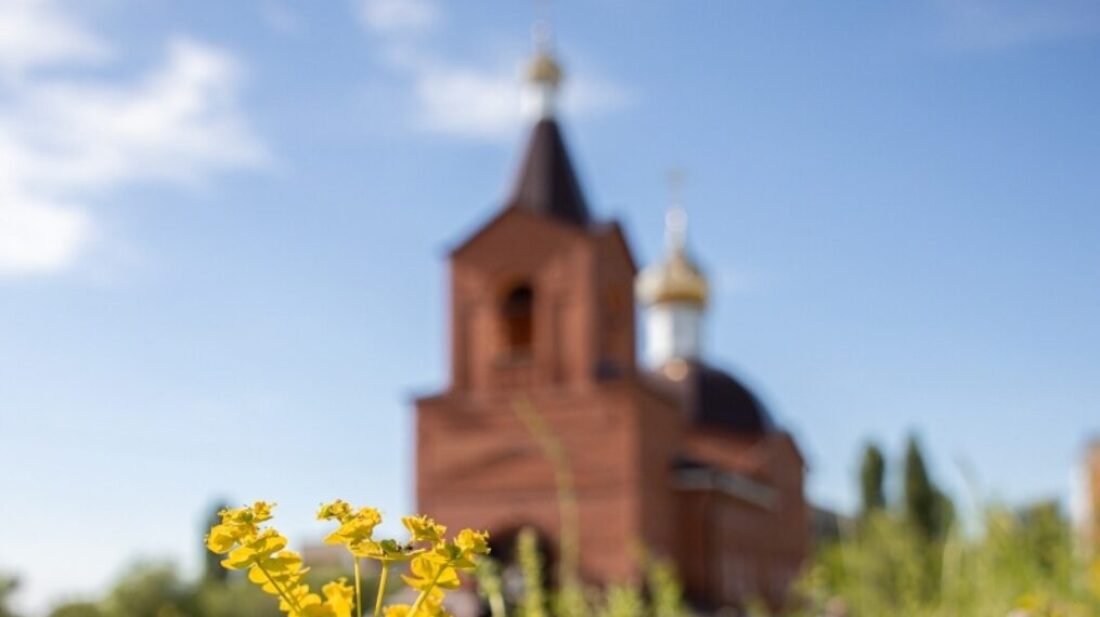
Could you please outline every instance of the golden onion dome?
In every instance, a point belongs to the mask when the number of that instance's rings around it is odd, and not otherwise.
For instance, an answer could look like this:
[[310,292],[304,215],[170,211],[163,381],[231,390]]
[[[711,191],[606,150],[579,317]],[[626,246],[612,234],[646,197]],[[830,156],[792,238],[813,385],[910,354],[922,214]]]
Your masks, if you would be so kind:
[[640,274],[637,287],[638,294],[642,301],[649,304],[676,303],[688,303],[704,307],[707,303],[709,292],[707,281],[699,269],[682,250],[673,250],[663,262],[646,268]]
[[663,262],[645,268],[640,274],[637,281],[637,294],[642,302],[653,305],[665,303],[686,303],[693,304],[701,308],[706,306],[709,293],[708,283],[702,272],[688,256],[685,247],[686,225],[686,216],[682,209],[672,208],[666,218],[666,233],[669,253]]
[[544,84],[554,87],[559,85],[563,76],[562,70],[559,64],[549,52],[543,50],[538,53],[527,71],[530,82]]

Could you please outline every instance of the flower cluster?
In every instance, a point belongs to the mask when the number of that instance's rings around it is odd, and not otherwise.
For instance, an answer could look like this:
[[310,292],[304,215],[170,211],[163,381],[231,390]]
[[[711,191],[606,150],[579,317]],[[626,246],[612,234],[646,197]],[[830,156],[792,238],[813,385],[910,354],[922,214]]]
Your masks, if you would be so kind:
[[206,539],[206,546],[213,552],[227,555],[221,564],[229,570],[245,570],[249,579],[271,595],[278,596],[280,609],[291,617],[351,617],[353,606],[353,589],[342,578],[324,585],[320,595],[311,591],[302,579],[307,570],[299,554],[285,548],[288,540],[273,528],[260,526],[271,518],[273,504],[257,501],[251,506],[228,509],[220,511],[221,522],[212,527]]
[[[364,558],[380,561],[381,571],[373,617],[448,617],[443,605],[444,590],[457,588],[460,584],[458,572],[474,570],[477,558],[489,552],[488,533],[465,529],[449,540],[445,536],[447,528],[425,516],[405,517],[402,521],[411,538],[403,544],[391,539],[374,539],[373,532],[383,519],[377,509],[366,507],[354,508],[346,502],[338,500],[321,507],[317,518],[339,522],[339,528],[324,539],[326,543],[345,546],[354,557],[355,573],[354,588],[343,578],[324,585],[320,594],[312,592],[302,578],[307,571],[299,554],[286,548],[288,540],[272,528],[261,525],[272,518],[272,504],[260,502],[219,512],[221,521],[212,527],[206,539],[207,548],[226,557],[221,563],[226,569],[247,571],[248,579],[279,599],[280,609],[290,617],[356,617],[362,616],[360,560]],[[394,562],[409,562],[409,572],[401,578],[419,593],[413,605],[381,606],[390,567]]]
[[[326,543],[343,545],[357,558],[365,558],[379,561],[382,569],[375,616],[384,613],[384,617],[441,617],[447,615],[442,605],[444,590],[457,588],[460,584],[458,572],[474,570],[477,556],[489,554],[488,533],[464,529],[451,540],[445,539],[446,527],[423,515],[406,517],[401,520],[410,535],[410,541],[403,544],[391,539],[377,540],[373,538],[374,528],[382,521],[379,512],[372,508],[354,508],[345,502],[338,500],[321,507],[317,518],[324,520],[336,520],[341,526],[325,539]],[[394,605],[381,609],[381,598],[390,564],[409,560],[409,573],[402,577],[406,584],[420,592],[413,605]]]

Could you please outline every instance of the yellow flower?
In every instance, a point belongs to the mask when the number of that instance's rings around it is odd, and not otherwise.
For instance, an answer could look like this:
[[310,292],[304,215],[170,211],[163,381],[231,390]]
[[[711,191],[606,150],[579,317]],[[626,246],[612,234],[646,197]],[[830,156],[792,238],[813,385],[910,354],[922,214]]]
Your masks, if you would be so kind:
[[316,603],[308,606],[304,607],[300,614],[291,613],[292,617],[336,617],[335,613],[331,605],[324,603]]
[[486,555],[489,553],[488,537],[488,532],[481,532],[469,529],[463,529],[455,539],[455,543],[465,554]]
[[345,578],[341,577],[335,581],[326,584],[322,589],[325,599],[325,603],[329,605],[332,609],[335,617],[350,617],[354,604],[354,597],[355,591],[353,587],[348,585]]
[[281,550],[286,546],[288,540],[272,529],[267,529],[254,538],[247,541],[231,551],[230,550],[228,557],[220,563],[228,569],[234,570],[246,568],[256,563],[262,559],[269,558],[272,554]]
[[229,552],[239,540],[241,536],[238,528],[232,525],[223,524],[219,524],[212,527],[206,539],[206,545],[210,551],[219,554],[223,554]]
[[[449,617],[449,613],[443,608],[443,602],[444,594],[440,589],[434,589],[424,600],[417,611],[417,617]],[[412,617],[411,612],[412,606],[405,604],[386,606],[383,610],[383,617]]]
[[423,549],[411,549],[411,547],[399,544],[396,540],[391,539],[379,540],[381,541],[367,540],[354,544],[349,547],[354,556],[388,562],[395,562],[406,561],[423,551]]
[[302,573],[303,562],[301,557],[296,551],[284,550],[261,561],[260,564],[266,570],[274,576],[295,573]]
[[[308,587],[302,586],[306,591],[292,597],[298,605],[302,609],[300,615],[310,617],[334,617],[332,607],[323,602],[318,594],[308,593]],[[295,614],[290,606],[283,599],[280,603],[280,610],[294,616]]]
[[450,560],[442,561],[432,552],[417,556],[410,563],[410,574],[401,576],[410,587],[421,591],[430,590],[436,587],[447,589],[459,588],[460,582],[455,568]]
[[371,539],[374,528],[383,521],[380,514],[375,508],[362,508],[344,521],[338,529],[323,540],[328,544],[342,544],[351,545]]
[[352,515],[352,508],[347,502],[338,499],[330,503],[322,505],[317,515],[318,520],[337,520],[341,522],[347,521]]
[[442,540],[446,531],[446,527],[437,523],[432,519],[424,515],[404,517],[402,522],[412,536],[412,540],[416,542],[429,542],[434,543]]
[[449,565],[461,569],[473,569],[476,565],[473,558],[477,557],[475,553],[465,550],[453,542],[444,541],[439,543],[429,552],[425,554],[425,558],[436,563]]
[[257,501],[251,506],[247,506],[236,508],[227,508],[219,512],[223,524],[250,525],[256,525],[272,518],[272,511],[275,504],[261,501]]
[[251,509],[253,516],[252,523],[257,524],[271,519],[273,515],[272,511],[275,504],[262,501],[255,501]]
[[[407,584],[421,593],[413,605],[395,605],[384,608],[385,617],[450,617],[443,606],[444,590],[460,586],[458,571],[473,569],[475,557],[489,553],[488,533],[464,528],[451,542],[445,539],[446,527],[423,515],[403,518],[403,523],[412,536],[412,543],[402,544],[393,539],[375,540],[372,533],[383,520],[379,510],[367,507],[355,509],[345,501],[335,500],[320,507],[317,517],[322,520],[336,520],[340,526],[325,539],[325,543],[345,545],[357,558],[370,558],[382,562],[384,574],[393,562],[411,560],[409,573],[403,577]],[[286,549],[287,539],[272,528],[261,525],[272,518],[273,503],[258,501],[249,506],[225,509],[220,512],[220,522],[212,526],[205,540],[210,551],[227,556],[221,562],[226,569],[246,570],[248,579],[266,593],[277,597],[279,609],[289,617],[359,617],[361,592],[358,579],[354,587],[342,578],[324,585],[318,594],[302,581],[307,570],[299,553]]]
[[224,509],[219,512],[222,521],[211,528],[206,540],[207,547],[213,552],[220,554],[228,552],[239,543],[246,542],[259,533],[258,524],[271,518],[274,505],[263,501],[257,501],[252,506]]

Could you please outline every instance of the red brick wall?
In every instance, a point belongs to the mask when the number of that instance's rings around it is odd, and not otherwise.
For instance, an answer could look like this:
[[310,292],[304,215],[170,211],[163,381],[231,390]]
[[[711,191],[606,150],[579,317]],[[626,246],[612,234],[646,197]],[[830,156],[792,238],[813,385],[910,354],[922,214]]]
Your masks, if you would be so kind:
[[[675,558],[693,598],[714,605],[731,604],[748,592],[761,596],[778,572],[793,571],[806,552],[808,528],[806,505],[802,497],[802,462],[791,438],[781,433],[764,442],[691,429],[673,396],[655,390],[636,375],[633,287],[635,266],[621,231],[614,225],[590,231],[521,210],[507,210],[451,255],[451,384],[442,394],[417,400],[417,497],[419,510],[455,527],[477,527],[502,535],[522,525],[534,525],[553,542],[558,536],[560,521],[553,467],[514,410],[516,396],[523,396],[537,409],[568,454],[579,504],[582,575],[594,582],[638,580],[637,547]],[[780,497],[771,511],[720,494],[679,491],[671,464],[681,454],[777,487]],[[500,310],[505,294],[521,281],[533,288],[533,339],[530,353],[518,356],[508,348]]]

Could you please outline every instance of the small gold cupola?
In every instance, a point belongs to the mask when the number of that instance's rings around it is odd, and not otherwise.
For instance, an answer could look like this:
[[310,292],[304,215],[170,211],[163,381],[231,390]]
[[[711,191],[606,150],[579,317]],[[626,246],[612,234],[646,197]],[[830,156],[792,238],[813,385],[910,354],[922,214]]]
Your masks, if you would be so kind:
[[545,49],[540,49],[537,53],[534,59],[528,68],[527,77],[529,81],[535,84],[544,84],[555,88],[560,85],[563,75],[561,67],[559,63],[549,51]]
[[639,276],[637,286],[637,292],[640,300],[647,305],[678,303],[693,305],[701,309],[706,307],[709,293],[707,281],[702,272],[687,254],[685,246],[686,224],[686,215],[681,208],[673,207],[666,216],[666,240],[668,247],[667,255],[663,261],[645,268]]
[[525,72],[530,89],[531,105],[536,121],[555,117],[559,90],[564,78],[564,73],[559,62],[553,53],[549,25],[544,20],[536,23],[534,30],[534,40],[535,56]]
[[654,369],[662,369],[688,361],[699,361],[702,355],[703,324],[709,293],[708,283],[702,272],[688,255],[686,248],[686,215],[675,200],[666,217],[666,230],[667,254],[662,261],[643,270],[636,279],[636,293],[645,310],[645,356],[647,364]]

